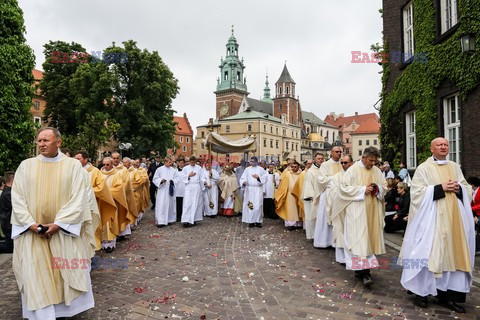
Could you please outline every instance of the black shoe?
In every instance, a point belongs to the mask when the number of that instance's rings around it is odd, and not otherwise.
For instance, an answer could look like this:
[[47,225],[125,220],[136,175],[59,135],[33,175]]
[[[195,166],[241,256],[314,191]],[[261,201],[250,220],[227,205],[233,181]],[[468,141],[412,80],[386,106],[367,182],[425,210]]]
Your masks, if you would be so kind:
[[354,276],[359,279],[363,279],[363,272],[357,270],[354,272]]
[[105,247],[105,252],[108,253],[109,253],[113,252],[114,248],[112,247],[107,247],[106,249]]
[[125,241],[126,240],[126,236],[118,236],[117,239],[117,241]]
[[363,276],[363,285],[367,287],[369,287],[373,284],[373,280],[369,274],[367,274]]
[[415,305],[421,308],[427,308],[428,306],[428,300],[426,296],[424,297],[417,295],[416,295],[413,302],[414,304]]
[[165,225],[157,224],[156,227],[159,228],[165,227]]
[[190,227],[191,224],[189,223],[182,223],[183,227],[186,228]]
[[256,227],[261,228],[263,227],[261,223],[256,223]]
[[155,209],[155,205],[152,205],[151,210],[154,210]]
[[287,227],[287,230],[291,231],[295,229],[296,228],[292,226],[288,226],[290,227]]
[[249,223],[248,227],[251,228],[255,227],[257,225],[254,223]]
[[449,309],[458,313],[466,313],[466,312],[465,308],[459,305],[454,302],[446,301],[439,300],[439,305]]

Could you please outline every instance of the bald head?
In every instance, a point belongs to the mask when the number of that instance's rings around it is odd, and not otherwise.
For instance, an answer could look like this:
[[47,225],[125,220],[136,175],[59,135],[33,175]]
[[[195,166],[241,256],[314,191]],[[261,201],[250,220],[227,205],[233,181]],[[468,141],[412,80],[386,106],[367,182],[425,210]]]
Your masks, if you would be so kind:
[[449,153],[449,149],[448,140],[442,137],[438,137],[431,141],[431,147],[430,149],[434,157],[439,160],[446,160]]

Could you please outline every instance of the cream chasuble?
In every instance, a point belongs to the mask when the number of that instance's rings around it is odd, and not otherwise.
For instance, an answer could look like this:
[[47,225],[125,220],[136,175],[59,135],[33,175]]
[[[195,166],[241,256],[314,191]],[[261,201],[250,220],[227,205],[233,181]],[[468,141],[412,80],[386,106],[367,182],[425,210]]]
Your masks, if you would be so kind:
[[[17,169],[12,190],[12,237],[14,241],[13,268],[22,297],[24,317],[44,319],[50,319],[52,315],[61,317],[70,316],[93,307],[93,296],[91,291],[88,259],[81,229],[91,218],[87,192],[86,176],[79,162],[60,153],[56,158],[46,158],[40,155],[35,158],[24,160]],[[56,233],[49,239],[43,239],[37,234],[28,230],[28,227],[35,223],[42,224],[55,223],[71,234],[68,234],[61,230]],[[76,305],[76,301],[82,301],[82,306]],[[60,261],[58,266],[55,262]]]
[[[456,163],[449,161],[441,161],[437,162],[430,158],[418,167],[412,180],[411,193],[411,203],[408,224],[400,257],[404,259],[425,260],[429,262],[424,267],[404,269],[401,282],[404,287],[420,295],[424,296],[429,294],[436,295],[437,288],[444,291],[449,289],[461,292],[469,292],[472,281],[472,270],[474,265],[475,235],[473,217],[470,204],[472,194],[470,185],[466,182],[460,168]],[[445,197],[437,200],[433,200],[434,187],[449,180],[456,181],[461,185],[463,200],[459,200],[453,192],[445,192]]]
[[133,192],[134,197],[135,201],[137,217],[140,212],[142,212],[143,207],[142,192],[142,180],[141,176],[139,172],[135,167],[131,166],[128,170]]
[[[385,210],[383,198],[386,190],[386,181],[381,171],[375,166],[368,170],[364,166],[362,161],[358,161],[347,170],[340,184],[339,193],[341,200],[347,201],[345,217],[345,250],[351,254],[363,258],[370,257],[375,254],[385,254],[383,231]],[[378,184],[379,192],[377,196],[365,195],[366,186],[372,183]],[[349,265],[349,261],[347,261],[347,268]]]
[[138,218],[138,213],[134,195],[134,193],[128,169],[124,167],[122,163],[115,167],[122,178],[124,189],[126,199],[128,207],[128,216],[129,224],[134,224],[137,216]]

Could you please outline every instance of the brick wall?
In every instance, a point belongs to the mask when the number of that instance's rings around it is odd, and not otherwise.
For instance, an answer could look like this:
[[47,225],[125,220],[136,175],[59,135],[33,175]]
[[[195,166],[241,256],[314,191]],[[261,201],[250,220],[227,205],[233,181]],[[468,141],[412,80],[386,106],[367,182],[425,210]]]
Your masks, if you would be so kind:
[[[232,91],[225,91],[220,93],[216,93],[216,119],[220,119],[238,114],[241,104],[245,94],[238,91]],[[220,116],[220,110],[224,103],[228,106],[229,110],[228,114],[224,116]]]

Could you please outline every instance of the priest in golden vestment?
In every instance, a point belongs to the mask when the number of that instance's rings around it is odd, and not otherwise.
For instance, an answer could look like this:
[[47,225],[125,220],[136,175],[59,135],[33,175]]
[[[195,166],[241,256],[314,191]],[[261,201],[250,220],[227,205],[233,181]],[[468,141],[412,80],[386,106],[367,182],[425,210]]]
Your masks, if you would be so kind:
[[135,210],[134,214],[135,216],[135,220],[132,226],[136,225],[136,221],[142,208],[142,179],[140,174],[138,170],[133,165],[134,161],[127,157],[126,156],[123,160],[124,167],[128,170],[130,183],[131,184],[133,197],[134,198]]
[[375,255],[386,253],[384,243],[383,230],[385,210],[384,203],[384,195],[386,191],[386,181],[380,169],[374,166],[379,156],[379,151],[374,147],[366,147],[363,152],[362,159],[350,167],[346,172],[340,184],[339,193],[341,200],[348,202],[345,208],[345,230],[344,247],[346,267],[349,270],[355,270],[355,276],[362,279],[365,286],[370,286],[373,282],[369,269],[378,267],[378,261]]
[[141,204],[139,214],[136,220],[136,224],[138,224],[141,220],[145,211],[149,209],[150,203],[150,183],[148,175],[147,169],[141,166],[141,160],[139,159],[135,159],[134,163],[132,163],[139,173],[141,178]]
[[403,269],[401,284],[408,290],[416,294],[414,303],[423,308],[428,306],[427,295],[437,296],[439,304],[458,313],[465,313],[464,307],[456,303],[465,303],[466,294],[470,291],[472,283],[472,272],[474,267],[475,245],[475,234],[473,217],[470,205],[472,193],[471,187],[466,181],[458,164],[446,159],[449,155],[449,148],[448,141],[443,138],[436,138],[431,143],[432,156],[418,166],[411,183],[411,203],[407,227],[400,256]]
[[276,211],[277,215],[285,221],[285,226],[290,230],[297,228],[301,228],[304,215],[303,209],[304,210],[301,198],[301,191],[297,186],[296,191],[298,192],[294,195],[293,193],[295,185],[301,176],[302,181],[298,182],[303,186],[303,178],[304,174],[299,169],[299,162],[293,161],[290,165],[290,170],[286,169],[283,173],[279,186],[275,193]]
[[87,254],[86,243],[90,243],[90,239],[82,239],[82,236],[93,234],[93,230],[85,232],[84,228],[88,227],[91,217],[88,202],[86,179],[81,165],[77,160],[67,157],[59,151],[61,140],[60,132],[54,128],[47,127],[39,130],[37,137],[37,146],[40,154],[36,157],[24,160],[17,169],[12,189],[12,237],[14,241],[13,267],[22,299],[23,318],[49,320],[58,317],[70,317],[94,307],[94,302],[90,280],[90,258]]
[[131,235],[131,224],[135,224],[134,223],[138,215],[133,189],[128,169],[123,165],[122,158],[118,152],[113,152],[112,155],[113,165],[122,178],[126,200],[127,202],[130,219],[130,224],[128,224],[126,228],[121,232],[119,236],[119,240],[124,240],[126,235]]
[[115,239],[118,234],[118,229],[113,223],[118,220],[117,214],[117,207],[103,176],[101,171],[88,162],[88,153],[85,151],[77,151],[75,154],[75,158],[80,161],[80,162],[87,173],[89,178],[89,184],[93,189],[100,215],[101,220],[95,231],[96,250],[101,250],[101,241],[111,241]]
[[[127,228],[134,222],[134,216],[130,214],[125,194],[123,179],[121,175],[113,166],[113,160],[109,157],[105,157],[103,160],[103,166],[101,170],[103,176],[116,205],[117,209],[116,221],[114,221],[112,225],[114,234],[119,234]],[[112,252],[116,245],[116,238],[110,241],[102,241],[102,248],[108,253]]]
[[331,183],[334,175],[342,170],[340,162],[342,151],[340,147],[336,146],[331,149],[331,155],[330,159],[322,164],[319,170],[317,178],[318,180],[320,196],[318,207],[316,214],[316,218],[314,238],[314,242],[313,243],[314,247],[322,248],[333,247],[333,230],[330,217],[331,215],[331,205],[330,201]]

